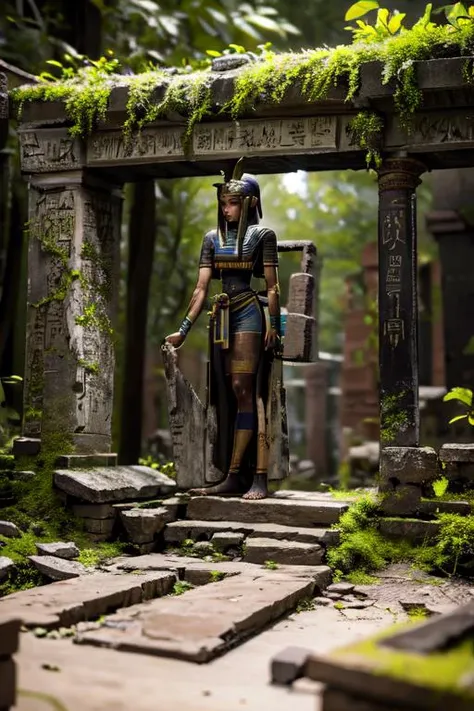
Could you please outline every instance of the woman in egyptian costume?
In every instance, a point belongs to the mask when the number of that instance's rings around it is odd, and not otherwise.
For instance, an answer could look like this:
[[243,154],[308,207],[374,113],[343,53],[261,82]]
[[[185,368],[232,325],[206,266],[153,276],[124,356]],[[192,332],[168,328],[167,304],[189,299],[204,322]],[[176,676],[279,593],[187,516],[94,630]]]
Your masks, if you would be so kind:
[[[222,279],[222,293],[214,298],[210,319],[209,337],[210,341],[208,392],[208,405],[215,410],[217,429],[213,450],[213,465],[223,473],[223,480],[216,485],[191,491],[198,494],[243,494],[243,498],[258,499],[267,497],[267,479],[270,443],[272,392],[281,385],[281,380],[272,387],[272,372],[275,361],[281,354],[277,240],[274,231],[259,224],[262,213],[259,185],[255,177],[242,172],[239,161],[230,180],[216,185],[218,201],[218,228],[206,234],[202,244],[198,278],[187,313],[178,331],[165,339],[176,348],[180,347],[205,304],[211,279]],[[257,294],[251,287],[252,276],[265,279],[266,291]]]

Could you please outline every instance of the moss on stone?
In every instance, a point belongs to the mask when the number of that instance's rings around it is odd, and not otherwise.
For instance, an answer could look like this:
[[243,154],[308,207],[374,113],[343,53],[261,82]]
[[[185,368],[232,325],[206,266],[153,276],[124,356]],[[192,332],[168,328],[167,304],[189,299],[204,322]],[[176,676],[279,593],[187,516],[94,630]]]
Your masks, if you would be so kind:
[[[474,700],[474,690],[462,684],[463,677],[472,672],[474,661],[474,640],[464,640],[452,648],[423,655],[391,649],[378,643],[381,639],[391,636],[395,631],[401,631],[405,626],[398,625],[385,631],[375,638],[354,644],[332,653],[333,658],[338,658],[342,661],[345,655],[356,655],[369,660],[377,675],[382,675],[423,686],[433,691],[454,693],[464,700]],[[417,620],[408,624],[420,624]]]

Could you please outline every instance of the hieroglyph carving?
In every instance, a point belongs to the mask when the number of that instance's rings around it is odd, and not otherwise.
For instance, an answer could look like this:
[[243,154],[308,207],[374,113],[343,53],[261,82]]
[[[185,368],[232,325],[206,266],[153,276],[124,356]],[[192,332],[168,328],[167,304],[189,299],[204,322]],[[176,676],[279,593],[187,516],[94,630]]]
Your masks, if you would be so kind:
[[39,173],[79,169],[81,162],[81,150],[80,141],[69,136],[65,129],[41,129],[36,131],[21,131],[20,136],[20,151],[22,171],[28,173]]
[[429,146],[436,146],[438,150],[452,149],[455,143],[459,149],[461,144],[474,144],[474,113],[467,111],[460,112],[428,112],[415,115],[411,123],[410,133],[406,133],[400,126],[396,116],[388,116],[388,134],[386,147],[405,145],[415,150],[418,146],[423,149]]
[[[277,154],[295,154],[317,152],[337,149],[337,116],[320,116],[315,117],[271,120],[254,120],[231,123],[201,124],[195,127],[189,154],[198,157],[220,158],[232,156],[265,154],[271,152]],[[92,166],[119,163],[143,163],[185,159],[184,138],[186,130],[182,127],[152,127],[143,130],[140,135],[126,141],[120,131],[114,131],[97,133],[89,139],[87,151],[87,163]]]

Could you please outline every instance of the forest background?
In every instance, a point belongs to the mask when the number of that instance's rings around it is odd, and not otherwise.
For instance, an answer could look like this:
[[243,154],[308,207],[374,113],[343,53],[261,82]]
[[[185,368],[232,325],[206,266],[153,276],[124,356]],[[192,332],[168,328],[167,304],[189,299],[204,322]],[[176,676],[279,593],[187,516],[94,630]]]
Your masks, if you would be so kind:
[[[76,67],[102,56],[118,63],[118,71],[133,73],[160,66],[203,67],[218,52],[257,51],[268,42],[275,51],[351,43],[351,36],[345,29],[344,14],[351,3],[347,0],[251,0],[247,2],[232,0],[3,0],[0,9],[0,59],[36,76],[45,70],[60,78],[66,67]],[[209,178],[150,180],[125,185],[119,315],[116,327],[117,364],[114,439],[122,462],[136,462],[142,451],[143,393],[147,351],[158,348],[165,335],[178,328],[193,288],[202,237],[217,222],[215,191]],[[363,246],[377,238],[377,185],[373,173],[347,171],[261,177],[264,223],[275,229],[279,239],[313,239],[322,259],[320,290],[320,350],[341,354],[343,343],[344,280],[359,273]],[[2,185],[11,187],[0,191],[0,287],[0,375],[23,372],[26,289],[27,232],[24,228],[27,212],[26,187],[19,173],[15,128],[12,123],[9,145],[2,157]],[[432,258],[434,249],[423,227],[423,215],[430,199],[429,181],[420,190],[421,259]],[[202,358],[206,347],[206,319],[202,316],[184,346]],[[418,0],[400,0],[390,7],[407,13],[406,25],[422,14],[425,3]],[[285,258],[281,265],[282,292],[295,265]],[[158,397],[159,426],[166,426],[166,408]],[[13,393],[13,410],[21,410],[21,394]],[[159,366],[152,375],[163,378]]]

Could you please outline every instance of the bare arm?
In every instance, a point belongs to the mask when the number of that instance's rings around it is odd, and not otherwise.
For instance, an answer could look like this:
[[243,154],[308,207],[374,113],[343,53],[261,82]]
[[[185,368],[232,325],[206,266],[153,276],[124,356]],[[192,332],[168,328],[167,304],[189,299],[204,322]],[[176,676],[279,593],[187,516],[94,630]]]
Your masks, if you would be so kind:
[[199,270],[198,279],[191,298],[188,309],[187,314],[179,331],[168,336],[164,339],[176,348],[182,345],[186,336],[186,329],[182,329],[185,322],[189,322],[187,330],[189,330],[191,324],[195,322],[199,316],[203,308],[207,296],[212,274],[212,267],[201,267]]
[[270,330],[267,334],[265,344],[266,349],[275,347],[277,338],[280,330],[278,325],[280,316],[280,302],[279,293],[278,270],[276,266],[264,266],[264,275],[267,287],[268,301],[268,306],[271,322],[271,326]]

